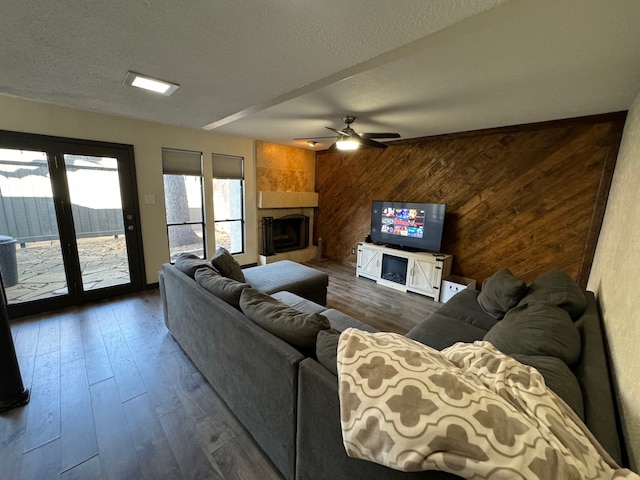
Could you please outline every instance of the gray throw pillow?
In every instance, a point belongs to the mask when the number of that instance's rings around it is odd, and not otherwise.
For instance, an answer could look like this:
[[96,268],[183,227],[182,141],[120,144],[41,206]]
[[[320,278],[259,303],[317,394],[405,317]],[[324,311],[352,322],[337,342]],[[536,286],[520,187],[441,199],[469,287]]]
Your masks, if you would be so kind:
[[174,263],[175,267],[192,278],[194,278],[195,273],[198,269],[205,268],[209,270],[214,271],[214,266],[205,260],[192,253],[180,253],[177,257]]
[[224,276],[240,282],[245,282],[245,278],[240,266],[233,256],[223,247],[218,247],[210,263]]
[[250,287],[249,284],[238,282],[230,278],[225,277],[212,270],[206,269],[200,269],[195,272],[195,280],[203,287],[219,298],[238,309],[239,307],[240,295],[243,290]]
[[556,357],[513,354],[512,357],[521,363],[527,365],[534,367],[543,376],[546,385],[569,405],[580,418],[584,420],[584,402],[581,388],[576,377],[566,364],[560,359]]
[[538,277],[529,287],[525,295],[520,302],[520,304],[542,302],[550,303],[559,307],[568,312],[573,319],[577,318],[583,313],[587,306],[587,299],[584,292],[566,272],[558,270],[551,270]]
[[512,307],[516,306],[526,291],[527,287],[525,283],[520,279],[512,274],[508,269],[502,269],[495,273],[484,281],[480,292],[477,299],[479,304],[486,313],[497,319],[501,319]]
[[518,354],[552,356],[559,358],[570,366],[577,362],[581,353],[581,335],[566,311],[550,304],[535,303],[530,305],[526,304],[517,306],[509,311],[504,318],[488,331],[484,338],[502,352],[508,355]]
[[318,331],[331,328],[329,322],[323,315],[317,313],[303,313],[269,296],[252,288],[247,288],[242,291],[240,298],[240,306],[242,311],[247,317],[266,330],[292,345],[311,351],[315,350]]
[[332,328],[327,330],[322,330],[318,332],[316,344],[316,356],[320,364],[337,376],[337,350],[340,333],[338,330]]

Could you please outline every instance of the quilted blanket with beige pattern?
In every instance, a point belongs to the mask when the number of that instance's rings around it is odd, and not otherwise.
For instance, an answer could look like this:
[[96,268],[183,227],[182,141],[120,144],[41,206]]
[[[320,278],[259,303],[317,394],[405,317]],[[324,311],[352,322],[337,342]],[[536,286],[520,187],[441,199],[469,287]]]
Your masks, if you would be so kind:
[[543,378],[536,370],[502,354],[488,342],[459,343],[440,352],[394,333],[368,333],[354,328],[341,333],[338,349],[339,392],[344,446],[349,456],[372,461],[400,471],[442,470],[470,479],[589,479],[640,478],[635,473],[617,466],[571,409],[545,385]]

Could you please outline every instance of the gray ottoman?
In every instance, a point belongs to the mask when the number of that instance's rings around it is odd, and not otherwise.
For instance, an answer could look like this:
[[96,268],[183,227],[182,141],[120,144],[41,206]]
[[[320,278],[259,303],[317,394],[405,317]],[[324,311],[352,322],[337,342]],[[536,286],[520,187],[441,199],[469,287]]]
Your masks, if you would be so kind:
[[265,293],[270,294],[281,291],[288,291],[324,306],[326,302],[328,279],[328,274],[304,265],[288,260],[283,260],[274,263],[243,269],[246,283],[250,284],[255,289]]

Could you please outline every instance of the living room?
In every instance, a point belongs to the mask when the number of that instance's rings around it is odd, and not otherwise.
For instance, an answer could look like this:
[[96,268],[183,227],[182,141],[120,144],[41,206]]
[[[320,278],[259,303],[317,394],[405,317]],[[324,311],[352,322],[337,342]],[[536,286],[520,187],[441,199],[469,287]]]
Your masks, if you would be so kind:
[[[354,153],[316,152],[303,145],[292,147],[289,139],[298,135],[287,129],[280,133],[288,142],[266,141],[276,149],[300,148],[315,155],[311,188],[320,198],[314,213],[313,244],[323,237],[323,255],[333,261],[353,265],[356,257],[351,252],[367,236],[371,199],[410,200],[414,198],[447,202],[450,222],[445,227],[442,251],[454,255],[454,273],[481,281],[499,268],[508,267],[530,281],[551,267],[566,270],[584,287],[595,292],[602,312],[610,351],[622,423],[632,468],[637,469],[640,461],[640,413],[636,400],[640,393],[637,378],[639,366],[635,349],[640,338],[633,320],[637,308],[635,270],[640,258],[637,247],[638,227],[637,159],[640,142],[640,82],[636,85],[628,103],[609,110],[585,113],[577,108],[573,114],[521,122],[484,125],[463,130],[405,137],[386,149],[363,149]],[[224,129],[205,130],[154,122],[115,112],[97,113],[98,107],[74,108],[59,102],[24,98],[4,84],[0,101],[0,130],[134,145],[146,285],[157,285],[157,272],[169,258],[162,177],[161,149],[170,148],[201,151],[205,160],[216,154],[241,156],[249,167],[245,169],[246,215],[247,232],[245,253],[236,257],[241,265],[257,264],[260,249],[258,196],[266,180],[259,175],[262,160],[254,136],[224,133]],[[359,111],[344,111],[319,114],[313,128],[299,135],[326,135],[325,126],[342,128],[341,115]],[[369,127],[362,116],[363,130],[395,129],[394,121]],[[207,252],[215,251],[214,235],[207,237]],[[204,179],[211,179],[210,162],[204,161]],[[207,210],[207,224],[213,224],[213,213]],[[153,196],[155,203],[145,203],[144,198]],[[464,116],[464,104],[457,114]],[[295,187],[279,186],[285,191]]]

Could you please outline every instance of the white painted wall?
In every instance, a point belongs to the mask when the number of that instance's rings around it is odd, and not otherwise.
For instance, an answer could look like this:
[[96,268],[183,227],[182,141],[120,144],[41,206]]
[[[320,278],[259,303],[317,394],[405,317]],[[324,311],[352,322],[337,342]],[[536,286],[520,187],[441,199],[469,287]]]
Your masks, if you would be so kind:
[[640,466],[640,353],[640,253],[640,92],[629,110],[604,219],[587,288],[595,292],[602,312],[611,355],[623,426],[632,469],[637,472]]
[[[256,263],[258,259],[257,232],[252,226],[256,226],[255,149],[253,140],[214,133],[202,130],[176,127],[66,108],[0,95],[0,129],[4,130],[118,143],[133,145],[134,149],[145,263],[147,284],[157,282],[157,273],[163,263],[169,260],[162,173],[161,148],[166,147],[198,151],[202,151],[204,160],[206,223],[213,226],[213,209],[206,207],[213,205],[211,153],[242,156],[245,160],[247,247],[247,253],[236,257],[240,264]],[[209,227],[208,255],[212,256],[214,249],[213,228]],[[145,195],[155,195],[156,204],[151,205],[143,203]]]

